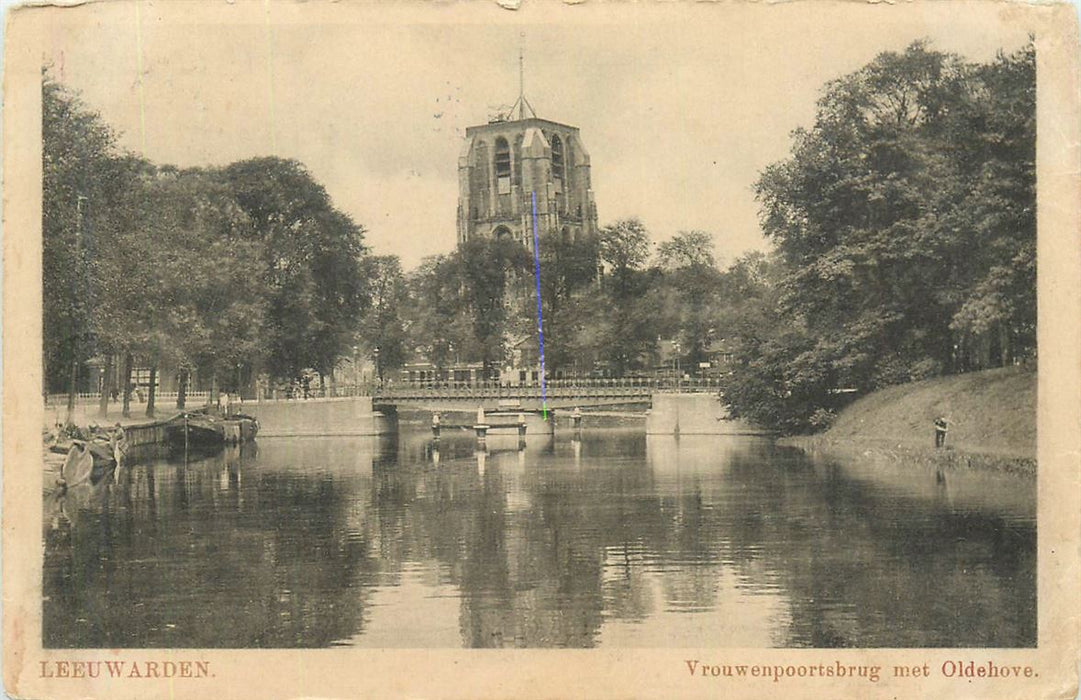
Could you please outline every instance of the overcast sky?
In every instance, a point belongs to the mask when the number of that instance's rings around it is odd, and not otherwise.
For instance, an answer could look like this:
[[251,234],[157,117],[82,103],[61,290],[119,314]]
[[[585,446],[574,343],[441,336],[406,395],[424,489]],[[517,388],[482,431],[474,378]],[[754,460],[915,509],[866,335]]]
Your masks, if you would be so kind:
[[[454,246],[458,155],[466,126],[484,123],[493,109],[518,97],[518,46],[525,51],[525,91],[538,116],[577,126],[592,160],[594,190],[601,224],[638,215],[658,241],[689,228],[712,232],[722,262],[764,245],[751,186],[763,168],[788,153],[790,130],[813,121],[814,103],[825,82],[859,68],[883,50],[900,50],[917,38],[928,38],[934,47],[986,61],[1000,49],[1016,50],[1028,37],[1006,4],[931,3],[901,6],[846,4],[621,6],[536,4],[514,13],[481,3],[406,5],[375,9],[345,4],[212,3],[213,19],[198,16],[195,2],[116,4],[52,11],[43,57],[54,73],[121,132],[121,145],[164,165],[217,165],[271,153],[303,161],[339,207],[368,229],[367,241],[377,253],[398,254],[409,269],[426,255],[451,251]],[[77,22],[93,12],[94,24]]]

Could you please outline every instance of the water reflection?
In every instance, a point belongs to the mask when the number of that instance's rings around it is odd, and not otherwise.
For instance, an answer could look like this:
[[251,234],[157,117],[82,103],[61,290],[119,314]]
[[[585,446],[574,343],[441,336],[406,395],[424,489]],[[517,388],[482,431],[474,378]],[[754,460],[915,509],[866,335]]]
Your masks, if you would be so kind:
[[843,463],[775,447],[763,438],[663,437],[613,431],[478,444],[467,435],[445,437],[436,445],[423,433],[396,438],[269,440],[189,464],[161,461],[131,467],[117,484],[73,493],[46,512],[44,640],[46,647],[319,647],[332,645],[470,647],[719,646],[1030,646],[1035,644],[1035,481],[1007,475],[933,471],[864,462]]

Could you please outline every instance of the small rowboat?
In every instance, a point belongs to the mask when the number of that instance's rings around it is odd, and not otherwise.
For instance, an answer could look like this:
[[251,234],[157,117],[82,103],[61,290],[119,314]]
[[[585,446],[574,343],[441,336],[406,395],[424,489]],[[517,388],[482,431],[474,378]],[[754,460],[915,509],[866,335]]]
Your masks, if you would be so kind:
[[114,474],[118,465],[113,447],[107,443],[73,440],[62,468],[57,484],[62,490],[85,483],[96,485]]

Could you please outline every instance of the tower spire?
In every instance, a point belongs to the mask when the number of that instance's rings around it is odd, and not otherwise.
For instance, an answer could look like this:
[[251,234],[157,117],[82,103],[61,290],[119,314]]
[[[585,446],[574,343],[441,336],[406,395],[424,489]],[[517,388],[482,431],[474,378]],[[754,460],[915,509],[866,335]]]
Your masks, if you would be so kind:
[[519,53],[519,95],[518,99],[519,105],[519,120],[524,119],[524,51],[520,42]]
[[[520,40],[519,53],[519,95],[517,100],[511,110],[511,116],[517,107],[519,120],[524,120],[530,117],[536,118],[535,110],[525,97],[524,88],[524,49]],[[520,39],[524,38],[524,33],[521,33]],[[527,117],[527,108],[529,114]]]

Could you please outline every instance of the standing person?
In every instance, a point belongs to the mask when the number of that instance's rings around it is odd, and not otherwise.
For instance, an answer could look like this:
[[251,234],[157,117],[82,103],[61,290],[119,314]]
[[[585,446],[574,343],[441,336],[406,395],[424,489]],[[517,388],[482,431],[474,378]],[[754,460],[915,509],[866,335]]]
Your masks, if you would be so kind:
[[115,461],[114,480],[119,478],[120,470],[123,465],[129,445],[125,432],[120,423],[116,423],[110,434],[110,447]]
[[948,422],[945,417],[939,416],[934,419],[935,437],[935,449],[944,447],[948,430]]

